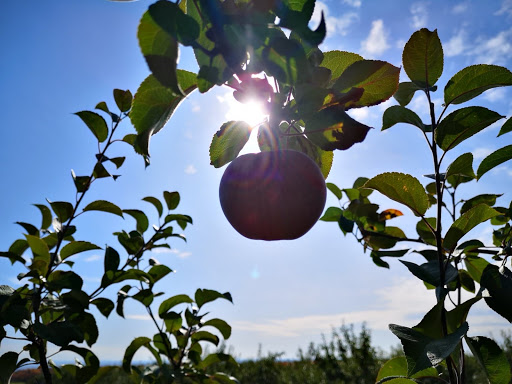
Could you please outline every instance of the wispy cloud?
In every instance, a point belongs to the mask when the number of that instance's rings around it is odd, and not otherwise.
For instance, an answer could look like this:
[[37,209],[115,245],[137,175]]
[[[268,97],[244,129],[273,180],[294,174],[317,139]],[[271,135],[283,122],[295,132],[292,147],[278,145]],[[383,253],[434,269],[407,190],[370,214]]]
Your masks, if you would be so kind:
[[428,2],[416,2],[411,5],[410,10],[412,17],[411,22],[411,26],[415,29],[419,29],[427,26],[428,18]]
[[456,56],[461,54],[468,48],[467,41],[467,34],[466,30],[461,28],[445,43],[443,45],[443,50],[444,54],[448,57]]
[[463,3],[456,4],[452,9],[452,13],[457,14],[461,14],[467,11],[469,5],[467,2],[463,2]]
[[[327,27],[328,37],[332,37],[333,35],[338,34],[343,36],[347,34],[350,26],[359,19],[358,13],[352,11],[345,13],[338,17],[332,16],[328,7],[327,4],[321,1],[316,1],[314,12],[311,19],[311,24],[312,28],[316,28],[320,22],[322,12],[323,12]],[[361,5],[361,1],[355,0],[344,0],[344,2],[354,7],[358,7]]]
[[156,248],[152,250],[153,253],[162,254],[174,254],[179,258],[184,259],[189,257],[193,254],[191,252],[181,251],[175,248],[170,249],[168,248]]
[[343,3],[353,7],[357,8],[361,7],[362,3],[362,0],[342,0]]
[[[413,279],[402,278],[390,286],[375,292],[376,299],[374,307],[367,310],[346,312],[328,315],[314,315],[281,319],[272,319],[259,322],[251,321],[237,321],[232,323],[234,329],[277,337],[297,337],[312,329],[322,332],[328,332],[333,328],[345,323],[358,324],[365,323],[373,330],[388,330],[389,323],[394,323],[407,326],[412,326],[419,322],[426,312],[434,306],[436,302],[435,296],[432,291],[427,291],[421,282]],[[507,327],[507,323],[484,309],[469,315],[473,334],[494,331],[498,329]]]
[[388,34],[384,26],[383,20],[379,19],[372,22],[372,27],[369,34],[367,38],[361,42],[361,50],[363,51],[364,55],[371,56],[379,55],[386,51],[390,47],[387,42]]
[[505,15],[512,16],[512,0],[503,0],[501,6],[501,8],[494,14],[498,16]]
[[195,166],[191,164],[190,164],[188,165],[187,165],[184,171],[185,173],[189,175],[193,175],[193,174],[197,173],[197,170]]
[[471,151],[473,155],[474,159],[482,159],[486,157],[493,152],[493,150],[489,148],[485,147],[481,147],[479,148],[475,148],[477,149]]
[[140,320],[144,321],[151,320],[151,318],[149,315],[145,314],[134,314],[132,315],[126,315],[124,316],[128,319],[136,320]]
[[496,88],[488,90],[487,91],[483,93],[482,97],[486,100],[492,102],[493,102],[505,99],[506,95],[506,90],[503,88]]
[[101,259],[102,257],[99,255],[95,254],[90,256],[83,260],[86,262],[93,262]]
[[512,28],[500,32],[496,35],[489,38],[485,38],[481,37],[476,39],[475,48],[468,53],[475,57],[475,62],[485,64],[503,64],[512,58]]

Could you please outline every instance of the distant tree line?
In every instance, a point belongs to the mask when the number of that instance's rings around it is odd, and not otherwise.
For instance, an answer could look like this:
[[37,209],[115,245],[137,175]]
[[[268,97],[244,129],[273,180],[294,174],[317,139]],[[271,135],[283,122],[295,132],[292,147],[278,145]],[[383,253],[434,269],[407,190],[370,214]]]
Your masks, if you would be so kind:
[[[237,378],[241,384],[365,384],[374,383],[380,369],[383,364],[390,359],[402,355],[402,350],[398,347],[386,352],[372,344],[371,331],[364,325],[357,334],[353,325],[343,325],[337,329],[333,329],[329,339],[323,334],[321,343],[316,344],[311,342],[307,348],[298,350],[296,360],[282,360],[284,353],[268,353],[265,357],[261,350],[261,345],[256,359],[240,361],[238,365],[219,363],[211,367],[211,372],[220,371],[225,372]],[[140,382],[140,378],[125,373],[122,368],[103,367],[99,369],[110,371],[95,384],[131,384]],[[473,356],[467,354],[465,370],[467,384],[482,384],[487,382],[484,372]],[[42,375],[39,370],[26,370],[15,372],[11,384],[36,384],[42,382]],[[502,341],[500,346],[506,354],[508,359],[512,364],[512,333],[502,332]],[[66,374],[60,379],[54,378],[56,384],[70,384],[75,382],[72,376]],[[424,384],[432,384],[439,382],[435,380],[426,378],[419,381]],[[227,347],[222,345],[221,350],[225,351]]]

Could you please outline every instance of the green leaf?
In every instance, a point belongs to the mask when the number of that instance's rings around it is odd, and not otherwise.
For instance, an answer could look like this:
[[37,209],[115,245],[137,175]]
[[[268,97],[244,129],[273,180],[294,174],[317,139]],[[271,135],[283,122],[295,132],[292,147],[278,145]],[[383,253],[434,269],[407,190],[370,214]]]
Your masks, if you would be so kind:
[[110,158],[109,161],[115,164],[117,169],[119,169],[123,164],[126,158],[124,157],[116,157],[114,158]]
[[100,365],[99,360],[96,356],[91,350],[84,348],[79,347],[72,345],[68,345],[61,348],[61,351],[71,351],[76,353],[81,356],[84,360],[85,366],[81,367],[82,364],[78,365],[68,365],[63,367],[72,367],[73,369],[71,372],[72,376],[77,384],[82,384],[89,383],[93,376],[95,376],[98,371]]
[[163,206],[161,202],[157,198],[150,196],[143,198],[142,200],[152,204],[157,210],[160,218],[163,214]]
[[413,125],[419,128],[423,131],[425,131],[425,127],[420,118],[416,113],[409,109],[401,106],[391,106],[384,112],[383,117],[383,123],[382,130],[386,130],[396,124],[401,123],[405,123]]
[[185,46],[192,45],[199,36],[200,30],[198,23],[191,17],[185,14],[181,8],[175,3],[164,1],[158,1],[150,6],[148,11],[152,18],[158,25],[161,28],[171,36]]
[[84,211],[100,211],[114,214],[123,217],[123,211],[116,205],[108,201],[102,200],[97,200],[88,204],[83,210]]
[[120,263],[120,257],[117,251],[113,248],[107,246],[105,250],[104,263],[104,269],[105,273],[109,271],[117,271]]
[[328,68],[331,72],[331,86],[335,82],[346,69],[352,64],[357,61],[363,60],[363,57],[355,53],[348,52],[342,51],[329,51],[324,53],[323,59],[320,65],[323,67]]
[[477,256],[465,255],[464,262],[470,276],[478,283],[480,283],[481,277],[483,272],[489,263],[488,261],[483,258]]
[[0,383],[6,383],[6,384],[11,382],[11,377],[15,370],[17,369],[18,353],[14,352],[5,352],[0,358]]
[[479,204],[485,204],[489,206],[493,206],[496,202],[496,199],[501,196],[503,195],[501,194],[482,194],[474,197],[466,201],[465,201],[460,210],[461,215],[468,211],[470,209]]
[[189,296],[184,294],[179,294],[181,295],[176,295],[170,298],[163,301],[160,305],[158,313],[161,318],[170,310],[177,305],[184,303],[193,303],[193,301]]
[[473,354],[482,367],[490,384],[506,384],[510,383],[512,377],[510,364],[505,354],[494,340],[481,336],[475,337],[466,337],[465,339]]
[[496,65],[480,64],[470,66],[463,69],[453,76],[447,84],[444,90],[444,99],[446,105],[453,104],[459,104],[467,101],[479,95],[485,91],[492,88],[512,85],[512,72],[506,68]]
[[266,72],[275,78],[281,83],[292,85],[309,80],[310,74],[310,67],[302,45],[298,41],[289,39],[284,36],[277,35],[270,39],[270,43],[264,47],[262,54],[262,58],[266,66]]
[[79,116],[82,120],[92,132],[95,136],[99,142],[103,142],[107,139],[108,135],[108,128],[106,123],[102,116],[94,112],[88,111],[81,111],[74,114]]
[[101,314],[107,318],[108,318],[115,306],[114,304],[111,300],[104,298],[97,298],[91,301],[91,303],[97,307]]
[[326,186],[340,201],[342,198],[342,193],[341,189],[334,184],[327,181]]
[[60,222],[60,223],[64,223],[72,216],[73,212],[73,205],[68,202],[61,201],[59,202],[49,202],[52,209],[58,218]]
[[72,241],[63,247],[60,252],[61,259],[63,260],[75,254],[87,251],[100,249],[102,248],[90,242],[84,241]]
[[224,339],[228,339],[231,335],[231,331],[232,329],[230,325],[225,321],[221,319],[214,318],[209,320],[204,323],[203,322],[203,327],[210,326],[211,326],[217,329],[221,333],[224,338]]
[[130,91],[126,90],[114,89],[113,92],[114,98],[117,105],[121,112],[126,112],[130,110],[132,103],[132,95]]
[[[436,246],[436,239],[434,234],[431,230],[427,225],[423,219],[418,222],[416,226],[416,230],[420,238],[426,243],[432,245]],[[436,218],[425,218],[425,219],[435,230],[437,223],[437,222]]]
[[479,179],[486,173],[490,170],[503,163],[511,159],[512,159],[512,145],[508,145],[499,149],[488,156],[481,162],[478,168],[477,173],[477,179]]
[[176,209],[179,204],[180,200],[180,193],[175,191],[173,192],[164,191],[163,195],[166,202],[166,204],[168,208],[168,210],[172,210]]
[[412,82],[403,82],[399,84],[398,89],[393,96],[402,107],[404,107],[409,104],[413,97],[415,92],[422,89]]
[[39,237],[39,230],[33,225],[29,223],[20,222],[16,222],[16,223],[24,228],[28,235]]
[[430,204],[429,200],[424,188],[418,180],[411,175],[394,172],[389,172],[378,175],[366,182],[363,186],[363,188],[367,188],[374,189],[378,191],[391,199],[408,206],[418,216],[424,215]]
[[143,54],[150,70],[161,85],[170,89],[176,96],[183,96],[183,92],[179,84],[177,73],[177,64],[179,52],[178,43],[176,39],[170,35],[155,22],[150,12],[148,10],[142,17],[139,26],[137,35],[142,54]]
[[405,71],[413,83],[422,88],[428,88],[436,84],[443,71],[443,51],[441,43],[436,30],[432,32],[425,28],[422,28],[414,33],[405,45],[402,58]]
[[127,373],[131,373],[131,366],[132,360],[136,352],[143,346],[147,347],[150,345],[151,339],[144,337],[136,337],[130,344],[127,348],[124,355],[122,364],[123,368]]
[[136,221],[136,228],[138,232],[142,234],[148,229],[149,225],[149,221],[145,213],[139,210],[133,209],[124,209],[123,212],[133,217]]
[[41,256],[39,257],[46,259],[49,263],[50,255],[49,250],[47,245],[43,240],[38,237],[30,235],[25,235],[26,239],[29,246],[35,256]]
[[499,212],[491,208],[485,204],[479,204],[466,212],[462,215],[451,225],[446,234],[443,243],[444,248],[451,250],[455,249],[457,242],[473,228],[479,224],[491,218],[500,214]]
[[51,225],[52,219],[52,215],[51,211],[46,205],[38,204],[34,204],[34,206],[35,206],[40,210],[42,217],[41,229],[46,229]]
[[[439,263],[436,259],[420,265],[418,265],[408,261],[400,260],[409,270],[411,273],[423,281],[427,282],[435,287],[441,286],[441,283],[439,267]],[[458,275],[457,269],[450,264],[448,266],[445,270],[445,285],[452,281],[456,279]]]
[[510,304],[510,298],[512,295],[512,272],[504,266],[499,268],[489,263],[484,270],[480,281],[481,289],[484,289],[483,296],[488,306],[496,312],[512,323],[512,307]]
[[249,139],[251,131],[251,126],[244,121],[228,121],[222,125],[220,129],[214,134],[210,147],[210,158],[211,164],[218,169],[236,158]]
[[220,341],[218,337],[218,336],[206,331],[199,331],[192,334],[191,339],[192,342],[201,342],[199,341],[208,342],[213,344],[216,346],[218,345]]
[[70,321],[66,320],[67,321],[54,322],[47,325],[44,325],[40,323],[34,323],[34,331],[41,337],[54,344],[59,346],[64,347],[68,345],[74,341],[80,343],[84,341],[84,337],[83,333],[77,325]]
[[435,139],[439,147],[446,151],[450,150],[468,138],[479,132],[503,117],[495,112],[483,107],[473,106],[460,109],[453,112],[443,119],[436,129]]
[[[200,369],[204,369],[210,366],[210,365],[222,362],[229,363],[227,364],[237,366],[238,364],[234,358],[231,355],[222,353],[212,353],[205,357],[203,361],[200,362],[196,367]],[[232,380],[226,381],[221,379],[220,383],[237,383],[237,381]],[[218,373],[214,376],[217,378]]]
[[338,207],[329,207],[324,214],[319,220],[325,221],[328,222],[338,222],[343,213],[341,209]]
[[344,93],[349,91],[353,88],[359,88],[364,90],[362,96],[356,101],[348,102],[345,108],[356,108],[375,105],[387,100],[395,93],[398,88],[399,76],[400,69],[384,61],[370,60],[359,60],[350,65],[339,77],[334,84],[333,88],[338,91]]
[[220,298],[225,299],[233,303],[233,302],[230,292],[221,293],[213,290],[205,289],[197,289],[195,293],[195,302],[200,309],[205,303],[211,302]]
[[308,139],[317,145],[322,149],[326,151],[331,151],[337,149],[344,150],[350,148],[353,144],[361,142],[365,139],[370,127],[360,123],[352,118],[347,114],[342,106],[335,105],[322,109],[305,120],[305,133]]
[[462,288],[463,288],[467,291],[473,293],[475,293],[475,286],[474,281],[470,274],[466,270],[460,269],[459,272],[459,278]]
[[155,283],[167,275],[173,272],[173,270],[165,265],[159,264],[157,265],[152,266],[152,267],[148,272],[148,273],[153,279],[154,283]]
[[153,301],[154,297],[154,295],[151,289],[143,289],[138,292],[134,295],[131,297],[144,305],[145,307],[149,307]]
[[[402,356],[398,356],[387,361],[380,369],[377,376],[376,381],[377,383],[386,378],[392,376],[407,376],[407,362],[406,358]],[[432,376],[437,378],[438,374],[437,369],[430,367],[415,374],[410,377],[415,378]],[[389,383],[391,381],[386,380],[385,383]],[[414,383],[416,381],[410,381]]]
[[[134,144],[142,154],[149,155],[149,138],[160,131],[165,125],[181,102],[185,97],[179,96],[169,89],[160,84],[158,80],[151,74],[140,85],[135,95],[130,115],[130,119],[138,133],[138,140]],[[197,88],[197,80],[196,75],[190,72],[182,70],[177,70],[177,78],[180,86],[185,96],[188,95]],[[144,146],[140,146],[141,142]]]
[[439,339],[433,339],[414,329],[392,324],[389,327],[392,333],[396,335],[401,341],[407,361],[408,370],[407,371],[407,376],[411,376],[429,367],[438,365],[452,353],[458,345],[463,336],[467,333],[469,326],[466,322],[454,332],[443,338]]
[[473,170],[473,153],[466,153],[459,156],[456,160],[451,163],[446,172],[445,179],[449,181],[452,176],[458,175],[465,176],[473,178],[477,178]]
[[512,118],[509,118],[504,124],[500,130],[498,137],[502,135],[512,131]]

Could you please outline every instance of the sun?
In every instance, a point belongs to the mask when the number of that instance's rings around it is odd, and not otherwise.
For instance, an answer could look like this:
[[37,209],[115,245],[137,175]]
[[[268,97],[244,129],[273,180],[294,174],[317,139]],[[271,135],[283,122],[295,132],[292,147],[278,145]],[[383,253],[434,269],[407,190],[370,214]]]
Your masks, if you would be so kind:
[[252,128],[251,135],[248,142],[244,147],[241,154],[259,152],[259,147],[257,141],[257,127],[268,120],[268,115],[265,111],[261,102],[253,101],[246,103],[241,103],[234,99],[231,93],[228,93],[224,99],[228,105],[228,110],[226,113],[225,117],[227,121],[246,121]]

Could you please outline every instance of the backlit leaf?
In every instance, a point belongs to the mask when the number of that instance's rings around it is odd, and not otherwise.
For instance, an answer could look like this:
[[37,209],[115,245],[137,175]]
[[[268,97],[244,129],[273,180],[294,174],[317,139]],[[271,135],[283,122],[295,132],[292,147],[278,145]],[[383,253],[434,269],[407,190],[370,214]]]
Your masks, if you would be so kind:
[[177,305],[185,303],[193,303],[193,301],[189,296],[184,294],[179,294],[181,295],[176,295],[172,297],[165,300],[160,304],[158,313],[161,318],[170,310],[176,306]]
[[500,214],[499,212],[491,208],[485,204],[479,204],[466,212],[462,215],[451,225],[446,234],[443,243],[444,249],[453,250],[457,244],[458,241],[472,229],[479,224],[491,218]]
[[419,87],[415,83],[411,82],[400,82],[398,88],[398,89],[394,95],[394,97],[400,105],[400,106],[404,107],[409,104],[413,97],[416,91],[423,89]]
[[195,293],[195,301],[198,307],[200,308],[205,304],[212,301],[216,300],[220,298],[225,299],[231,302],[233,302],[230,292],[221,293],[213,290],[205,289],[197,289]]
[[58,202],[50,202],[50,205],[52,209],[58,218],[61,223],[64,223],[72,216],[73,212],[73,205],[68,202],[60,201]]
[[[175,192],[164,191],[163,194],[168,210],[172,210],[176,209],[179,204],[180,200],[180,196],[179,192],[173,191]],[[168,222],[167,219],[166,222]]]
[[337,222],[340,218],[342,215],[342,210],[338,207],[329,207],[323,215],[319,220],[325,221],[328,222]]
[[116,205],[108,201],[102,200],[97,200],[88,204],[83,210],[84,211],[100,211],[114,214],[123,217],[123,211]]
[[477,173],[477,179],[479,179],[486,173],[490,170],[503,163],[511,159],[512,159],[512,145],[508,145],[499,149],[488,156],[481,162],[478,168]]
[[512,307],[510,304],[510,298],[512,295],[512,272],[504,266],[498,268],[498,267],[489,263],[484,270],[480,282],[481,287],[484,291],[483,296],[488,306],[496,312],[512,323]]
[[131,363],[133,358],[135,354],[142,346],[146,346],[146,347],[150,345],[151,339],[146,337],[136,337],[130,344],[127,348],[124,355],[122,364],[123,368],[127,373],[131,373]]
[[331,106],[321,110],[306,120],[305,133],[310,140],[324,150],[329,151],[336,149],[344,150],[350,148],[353,144],[361,142],[365,139],[370,127],[358,122],[349,116],[343,109],[338,106]]
[[487,378],[490,384],[506,384],[510,383],[512,377],[510,364],[505,354],[493,339],[482,336],[475,337],[466,337],[465,339],[473,355],[484,369]]
[[[420,265],[418,265],[408,261],[400,260],[409,270],[411,273],[423,281],[427,282],[435,287],[441,286],[441,280],[440,276],[439,263],[436,259]],[[445,279],[444,283],[446,284],[452,281],[457,278],[458,274],[457,269],[453,265],[449,264],[445,271]]]
[[481,64],[469,66],[463,69],[453,76],[446,85],[444,91],[444,99],[446,105],[453,104],[459,104],[472,99],[487,90],[492,88],[512,85],[512,72],[506,68],[496,65]]
[[380,221],[384,221],[392,219],[396,217],[403,216],[403,214],[401,211],[394,209],[386,209],[379,214],[379,219]]
[[440,148],[447,151],[453,148],[465,140],[497,121],[504,117],[497,113],[486,108],[477,106],[473,106],[460,109],[453,112],[443,119],[436,129],[435,139]]
[[501,196],[503,195],[501,194],[498,195],[494,194],[481,194],[483,195],[478,195],[466,201],[465,201],[460,210],[460,213],[463,214],[473,207],[479,204],[485,204],[489,206],[493,206],[496,202],[496,199]]
[[95,136],[99,142],[103,142],[107,139],[108,135],[108,128],[106,123],[104,119],[98,114],[94,112],[88,111],[82,111],[74,113],[82,119],[82,120],[92,132]]
[[511,131],[512,131],[512,118],[509,118],[504,124],[500,130],[498,137]]
[[355,108],[375,105],[389,99],[396,91],[398,87],[399,75],[400,69],[384,61],[368,60],[361,60],[353,63],[341,74],[334,84],[333,88],[338,91],[344,93],[349,91],[353,88],[360,88],[364,90],[363,95],[356,101],[346,103],[346,108]]
[[143,233],[148,229],[149,225],[149,221],[145,213],[140,210],[132,209],[126,209],[122,212],[133,217],[136,221],[136,228],[138,232]]
[[176,96],[183,96],[183,92],[180,86],[177,75],[178,47],[178,43],[176,39],[170,35],[155,22],[150,12],[148,10],[142,17],[139,26],[137,36],[139,41],[139,45],[150,70],[161,85],[170,89]]
[[199,37],[200,29],[198,23],[191,17],[185,14],[181,8],[176,3],[165,1],[158,1],[150,6],[148,11],[152,18],[164,31],[184,45],[191,45]]
[[46,229],[51,225],[52,219],[52,215],[51,211],[46,205],[38,204],[34,204],[34,206],[35,206],[40,210],[42,217],[41,229]]
[[394,172],[384,173],[376,176],[365,183],[363,188],[375,189],[391,199],[408,206],[417,215],[424,215],[429,206],[429,200],[424,188],[418,180],[411,175]]
[[467,270],[471,277],[478,283],[480,283],[481,277],[483,272],[489,263],[486,259],[477,256],[469,255],[465,255],[464,262]]
[[219,168],[223,166],[236,158],[249,139],[251,127],[246,121],[228,121],[222,125],[220,129],[214,134],[210,147],[210,162],[214,167]]
[[459,156],[456,160],[452,162],[448,168],[445,177],[449,181],[451,176],[458,175],[466,176],[470,177],[475,178],[476,176],[473,170],[472,164],[473,164],[473,153],[466,153]]
[[63,247],[60,252],[61,259],[63,260],[75,254],[87,251],[101,249],[100,247],[92,243],[85,241],[72,241]]
[[328,182],[327,184],[326,182],[326,186],[340,201],[342,198],[342,192],[335,184]]
[[419,116],[416,113],[409,109],[401,106],[392,106],[387,108],[383,115],[383,123],[382,130],[386,130],[396,124],[401,123],[405,123],[413,125],[419,128],[420,130],[425,131],[425,127]]
[[163,214],[163,206],[159,199],[156,198],[151,196],[149,196],[142,199],[142,200],[150,203],[157,209],[159,216],[162,216]]
[[126,112],[130,110],[132,102],[132,95],[130,91],[126,90],[114,89],[113,92],[115,101],[117,105],[121,112]]
[[[380,383],[380,379],[381,380],[387,377],[394,376],[407,376],[407,361],[405,357],[401,356],[390,359],[380,368],[378,375],[376,379],[376,383]],[[436,369],[432,367],[430,367],[415,374],[410,377],[414,378],[432,376],[437,377],[438,373]],[[385,383],[392,383],[392,381],[386,380]],[[411,380],[410,383],[417,383]],[[409,380],[407,379],[401,379],[404,380]]]
[[405,45],[402,58],[405,71],[413,83],[417,84],[421,88],[433,87],[443,72],[443,51],[441,43],[436,30],[430,32],[427,28],[422,28],[414,33]]
[[342,51],[329,51],[324,53],[323,59],[320,66],[327,68],[331,71],[331,86],[335,82],[344,71],[352,64],[357,61],[363,60],[363,57],[355,53],[348,52]]

